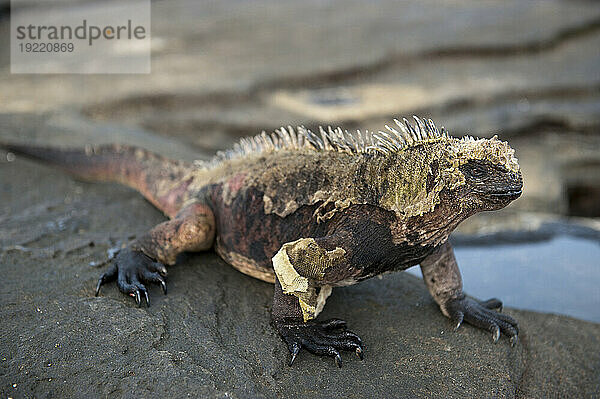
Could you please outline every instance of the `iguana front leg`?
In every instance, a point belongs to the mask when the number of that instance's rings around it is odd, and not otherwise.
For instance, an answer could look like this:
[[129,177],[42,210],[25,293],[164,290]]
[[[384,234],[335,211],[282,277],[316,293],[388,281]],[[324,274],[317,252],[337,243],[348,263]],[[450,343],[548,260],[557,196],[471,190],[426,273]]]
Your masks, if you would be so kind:
[[273,264],[276,275],[272,319],[276,328],[286,343],[292,356],[289,364],[292,365],[300,349],[304,348],[313,353],[322,356],[333,356],[338,367],[342,366],[341,350],[353,350],[362,360],[363,356],[362,342],[358,335],[345,329],[346,325],[345,321],[336,319],[321,322],[314,320],[322,309],[331,291],[331,286],[325,284],[324,278],[326,272],[336,268],[344,267],[347,263],[346,252],[343,248],[338,247],[328,250],[327,239],[304,238],[284,245],[273,258]]
[[96,297],[102,285],[115,280],[120,291],[135,298],[137,305],[141,306],[141,296],[143,294],[149,306],[149,299],[147,289],[143,283],[160,283],[165,295],[167,290],[165,279],[167,272],[165,265],[173,265],[178,254],[185,251],[199,251],[209,249],[212,245],[215,234],[215,222],[213,213],[207,205],[199,203],[195,203],[186,207],[172,219],[156,226],[141,237],[119,252],[111,266],[99,279],[96,290]]
[[492,331],[494,343],[498,341],[501,332],[509,337],[513,346],[518,340],[518,324],[512,317],[494,311],[502,308],[502,302],[495,298],[482,302],[478,302],[465,296],[462,290],[462,281],[452,247],[447,241],[433,253],[420,263],[424,281],[432,296],[439,306],[443,314],[451,319],[456,325],[455,329],[459,328],[463,321],[482,329]]

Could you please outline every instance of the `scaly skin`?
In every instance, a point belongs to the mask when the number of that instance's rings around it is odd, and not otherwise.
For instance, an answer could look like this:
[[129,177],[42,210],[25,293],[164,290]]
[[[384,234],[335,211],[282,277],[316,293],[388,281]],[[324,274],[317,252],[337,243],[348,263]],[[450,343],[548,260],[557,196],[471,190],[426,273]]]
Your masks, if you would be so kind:
[[458,327],[463,321],[492,332],[495,342],[503,333],[516,343],[518,331],[516,320],[492,310],[501,307],[501,302],[495,299],[480,303],[466,297],[448,236],[461,221],[477,212],[503,208],[521,194],[522,177],[514,152],[507,144],[496,139],[453,138],[435,128],[432,123],[417,119],[415,128],[397,121],[398,128],[387,128],[390,132],[349,137],[340,131],[323,132],[321,139],[301,127],[298,132],[283,130],[271,136],[263,135],[243,140],[237,150],[217,156],[211,164],[194,165],[171,161],[141,149],[122,146],[90,147],[85,150],[64,150],[4,144],[0,146],[10,151],[50,162],[80,177],[121,182],[135,188],[170,218],[130,244],[98,281],[97,294],[102,284],[116,280],[121,291],[134,297],[138,304],[149,297],[144,283],[160,283],[166,293],[166,265],[174,264],[177,255],[184,251],[202,251],[213,247],[224,260],[243,273],[275,284],[272,317],[273,324],[286,342],[294,360],[300,349],[304,348],[316,354],[332,356],[341,368],[341,350],[352,350],[362,359],[362,342],[357,335],[345,329],[345,322],[339,320],[315,321],[333,287],[348,285],[393,270],[403,270],[420,263],[427,288],[442,311]]

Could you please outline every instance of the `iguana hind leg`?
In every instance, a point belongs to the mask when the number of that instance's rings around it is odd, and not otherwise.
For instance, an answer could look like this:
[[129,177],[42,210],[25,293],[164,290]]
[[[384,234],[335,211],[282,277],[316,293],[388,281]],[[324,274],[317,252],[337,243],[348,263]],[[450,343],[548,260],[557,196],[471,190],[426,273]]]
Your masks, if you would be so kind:
[[185,251],[201,251],[211,248],[215,234],[215,222],[213,213],[207,205],[200,203],[194,203],[186,207],[176,216],[172,219],[156,226],[119,253],[108,271],[101,275],[96,288],[96,295],[98,295],[101,285],[116,280],[120,291],[135,298],[138,305],[141,305],[141,297],[144,296],[149,306],[149,298],[144,283],[157,283],[161,285],[165,294],[167,290],[165,279],[167,273],[165,265],[173,265],[178,254]]
[[276,276],[272,314],[273,323],[287,345],[292,356],[289,364],[292,365],[301,347],[316,355],[333,357],[337,366],[342,367],[341,350],[353,350],[362,360],[363,356],[362,341],[358,335],[345,329],[346,325],[344,320],[334,319],[322,322],[314,320],[322,309],[327,298],[331,292],[331,286],[324,284],[323,279],[327,271],[347,264],[346,251],[339,247],[327,250],[330,245],[323,246],[328,239],[304,238],[293,242],[284,244],[277,254],[272,258]]
[[465,296],[462,290],[462,281],[453,250],[448,241],[420,263],[424,281],[432,296],[439,306],[443,314],[451,319],[456,325],[455,329],[459,328],[463,321],[482,329],[492,332],[494,342],[498,342],[501,332],[509,337],[512,345],[516,344],[518,337],[518,323],[510,316],[496,312],[495,309],[502,310],[502,302],[495,298],[480,302]]

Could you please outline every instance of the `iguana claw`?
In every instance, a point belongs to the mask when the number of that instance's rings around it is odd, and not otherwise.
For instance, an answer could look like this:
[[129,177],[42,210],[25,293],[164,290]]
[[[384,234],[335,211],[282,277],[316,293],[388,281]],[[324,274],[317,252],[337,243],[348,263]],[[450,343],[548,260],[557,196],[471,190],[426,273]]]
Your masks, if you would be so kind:
[[356,348],[355,352],[357,356],[358,356],[360,360],[364,360],[364,356],[363,351],[361,348]]
[[299,352],[301,348],[299,344],[296,343],[292,345],[292,348],[290,348],[291,355],[292,355],[290,360],[289,362],[289,366],[292,366],[295,360],[297,355]]
[[142,293],[148,307],[150,304],[148,292],[142,281],[146,283],[156,283],[160,284],[165,296],[168,290],[163,276],[166,276],[167,272],[164,265],[153,260],[141,252],[128,249],[119,252],[110,268],[104,273],[100,277],[96,286],[95,296],[98,296],[101,286],[109,282],[117,280],[117,285],[120,291],[134,298],[139,307],[142,303]]
[[291,356],[289,364],[291,366],[295,360],[301,348],[304,348],[310,352],[322,356],[329,356],[333,357],[336,365],[341,368],[342,364],[341,350],[353,350],[361,360],[364,358],[362,345],[362,341],[359,336],[352,332],[345,330],[346,323],[342,320],[336,319],[332,319],[324,322],[309,321],[305,323],[301,322],[276,322],[275,324],[279,332],[288,346]]
[[499,340],[501,333],[506,335],[510,338],[511,346],[514,346],[518,341],[518,334],[519,330],[517,321],[508,315],[499,313],[493,310],[502,308],[502,302],[495,298],[482,302],[478,302],[463,295],[446,302],[444,306],[447,313],[456,324],[455,330],[459,328],[463,320],[468,323],[476,327],[490,331],[494,343]]

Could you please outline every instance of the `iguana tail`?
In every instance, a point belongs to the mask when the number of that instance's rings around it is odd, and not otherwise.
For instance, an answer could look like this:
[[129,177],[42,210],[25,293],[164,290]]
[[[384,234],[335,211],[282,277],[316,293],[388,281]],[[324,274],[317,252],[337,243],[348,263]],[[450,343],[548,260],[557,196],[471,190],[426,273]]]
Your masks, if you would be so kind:
[[85,180],[118,182],[137,190],[148,200],[168,216],[173,217],[181,207],[187,193],[187,187],[191,181],[183,181],[192,169],[192,165],[184,162],[170,160],[154,153],[140,148],[123,145],[86,146],[85,148],[66,148],[62,149],[54,147],[36,146],[8,143],[0,143],[0,147],[12,153],[48,163]]

